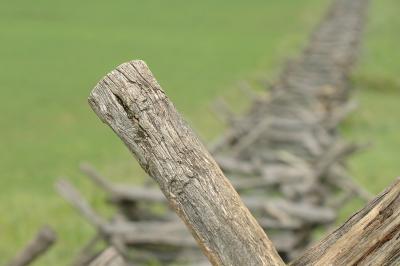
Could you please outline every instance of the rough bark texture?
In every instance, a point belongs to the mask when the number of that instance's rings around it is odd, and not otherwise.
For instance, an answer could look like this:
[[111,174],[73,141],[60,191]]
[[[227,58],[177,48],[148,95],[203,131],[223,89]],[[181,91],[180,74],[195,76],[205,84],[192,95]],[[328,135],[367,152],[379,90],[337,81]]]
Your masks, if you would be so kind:
[[345,223],[330,235],[309,250],[302,256],[290,264],[291,266],[304,265],[400,265],[400,179],[398,178],[395,183],[361,210],[354,215]]
[[56,240],[56,236],[53,230],[48,226],[43,226],[37,234],[34,239],[31,240],[27,245],[12,261],[7,264],[7,266],[23,266],[28,265],[44,253],[54,244]]
[[90,105],[100,118],[114,130],[136,157],[144,170],[156,180],[172,207],[185,222],[211,262],[216,265],[284,265],[275,249],[260,226],[244,205],[236,192],[217,164],[192,131],[183,120],[165,94],[146,65],[143,61],[133,61],[121,65],[103,78],[97,85],[90,95],[89,100]]

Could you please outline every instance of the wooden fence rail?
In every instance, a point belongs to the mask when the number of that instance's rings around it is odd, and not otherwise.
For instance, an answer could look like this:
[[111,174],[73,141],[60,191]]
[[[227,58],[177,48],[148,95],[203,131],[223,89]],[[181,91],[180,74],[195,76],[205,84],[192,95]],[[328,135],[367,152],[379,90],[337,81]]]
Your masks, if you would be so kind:
[[[399,265],[400,259],[400,177],[392,185],[379,195],[362,209],[349,218],[345,223],[313,247],[308,250],[300,257],[289,264],[290,266],[305,265],[319,265],[323,266],[328,265]],[[101,256],[91,266],[103,265],[116,266],[123,266],[127,265],[116,251],[112,249],[107,251]],[[111,261],[116,264],[107,264]]]
[[55,243],[56,239],[56,235],[52,228],[48,226],[43,226],[38,232],[34,238],[6,265],[9,266],[25,266],[30,264],[36,259],[43,254]]

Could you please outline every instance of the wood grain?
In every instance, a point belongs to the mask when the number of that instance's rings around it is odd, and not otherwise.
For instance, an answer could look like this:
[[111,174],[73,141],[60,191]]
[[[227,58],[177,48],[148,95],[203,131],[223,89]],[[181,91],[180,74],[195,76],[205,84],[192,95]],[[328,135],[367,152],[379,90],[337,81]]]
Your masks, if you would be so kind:
[[186,224],[201,247],[203,251],[214,265],[284,265],[271,242],[257,222],[244,205],[236,192],[215,161],[177,111],[143,61],[132,61],[121,65],[107,75],[101,80],[90,94],[89,101],[92,108],[104,123],[108,124],[121,139],[135,156],[144,170],[158,183],[169,203]]
[[365,207],[354,215],[345,223],[318,244],[290,264],[291,266],[308,265],[400,265],[400,178],[398,178],[395,183],[378,196]]

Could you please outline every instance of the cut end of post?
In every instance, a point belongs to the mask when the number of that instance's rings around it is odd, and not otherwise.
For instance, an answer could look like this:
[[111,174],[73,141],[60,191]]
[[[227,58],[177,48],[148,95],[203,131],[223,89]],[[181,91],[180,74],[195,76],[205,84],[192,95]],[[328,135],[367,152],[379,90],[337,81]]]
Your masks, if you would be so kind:
[[[142,78],[144,82],[149,82],[145,79],[150,79],[151,82],[157,83],[152,74],[146,63],[142,60],[133,60],[122,64],[117,67],[102,78],[91,92],[88,98],[88,102],[92,109],[97,113],[103,113],[107,111],[104,105],[97,101],[98,98],[104,96],[104,88],[111,88],[108,92],[115,97],[110,97],[114,100],[126,111],[127,106],[117,89],[111,89],[122,85],[127,86],[130,82],[133,86],[137,81],[135,76],[130,76],[129,73],[136,72],[138,76]],[[105,122],[101,115],[99,117]]]

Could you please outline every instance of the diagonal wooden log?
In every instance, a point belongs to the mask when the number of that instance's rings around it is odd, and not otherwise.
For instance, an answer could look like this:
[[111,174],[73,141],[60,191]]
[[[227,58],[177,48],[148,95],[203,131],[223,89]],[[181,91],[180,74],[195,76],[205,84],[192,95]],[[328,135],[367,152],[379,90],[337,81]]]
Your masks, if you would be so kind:
[[103,234],[106,228],[107,221],[93,210],[88,201],[84,199],[81,195],[68,181],[64,179],[60,179],[55,183],[55,187],[59,194],[80,212],[81,215]]
[[355,214],[345,223],[335,231],[290,264],[291,266],[304,265],[400,265],[400,178],[398,178],[395,183],[378,196],[360,211]]
[[173,106],[143,61],[132,61],[121,65],[104,77],[96,86],[90,95],[89,102],[92,108],[104,123],[108,124],[136,157],[142,167],[150,176],[156,180],[169,203],[186,224],[205,254],[214,265],[285,265],[261,227],[242,202],[239,196],[206,149]]
[[89,266],[127,266],[123,259],[114,248],[108,248],[97,257],[94,261],[89,264]]
[[83,246],[73,261],[72,266],[86,266],[101,254],[103,252],[97,251],[96,250],[96,245],[102,241],[102,236],[98,233],[97,233]]
[[48,226],[43,226],[37,234],[34,239],[31,240],[27,245],[12,261],[7,264],[7,266],[23,266],[28,265],[44,253],[55,243],[56,239],[56,235],[52,228]]
[[[338,229],[298,259],[290,264],[292,265],[399,265],[400,259],[400,178],[395,183],[384,192],[378,196],[363,209],[354,215],[344,224]],[[285,242],[287,244],[294,239],[294,235],[289,234]],[[130,229],[116,228],[118,230],[124,231],[124,235],[128,236]],[[133,233],[133,238],[138,238],[137,233]]]
[[[168,221],[156,221],[132,222],[123,220],[115,219],[109,222],[104,219],[93,209],[85,198],[66,180],[61,179],[56,182],[56,188],[60,195],[74,207],[87,221],[93,225],[98,232],[98,236],[114,247],[118,252],[131,262],[137,263],[154,259],[164,262],[173,260],[192,261],[203,261],[204,258],[198,249],[197,244],[191,236],[181,220],[176,217],[172,220]],[[87,249],[88,253],[83,256],[83,260],[92,259],[96,253]],[[129,256],[128,247],[135,249],[140,253],[134,256]],[[83,261],[76,261],[79,263]]]
[[116,202],[124,200],[136,201],[163,202],[166,200],[162,193],[157,189],[142,187],[138,187],[123,185],[115,185],[110,182],[95,169],[94,167],[87,163],[82,163],[80,167],[81,171],[89,177],[92,182],[109,194],[110,199],[112,202]]

